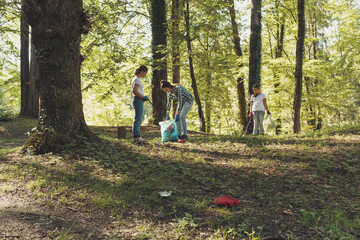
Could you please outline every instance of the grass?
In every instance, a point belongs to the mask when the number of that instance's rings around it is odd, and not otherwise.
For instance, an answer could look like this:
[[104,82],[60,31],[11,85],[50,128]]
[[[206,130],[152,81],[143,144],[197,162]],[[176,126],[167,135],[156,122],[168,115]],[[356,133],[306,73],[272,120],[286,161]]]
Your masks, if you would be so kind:
[[[277,239],[357,239],[360,235],[360,180],[360,126],[324,130],[316,134],[312,133],[295,136],[281,136],[245,137],[221,135],[207,135],[191,132],[191,141],[184,144],[171,143],[162,145],[156,128],[147,128],[144,137],[149,140],[149,145],[135,145],[129,140],[118,140],[113,128],[92,127],[93,131],[98,133],[102,140],[97,143],[83,141],[81,145],[71,144],[60,154],[48,154],[37,156],[21,154],[17,151],[26,138],[26,134],[36,123],[27,119],[18,119],[11,122],[0,123],[0,191],[5,194],[13,189],[24,189],[20,194],[27,193],[50,208],[63,211],[72,210],[90,218],[101,216],[99,222],[100,230],[90,230],[81,236],[72,228],[52,231],[49,235],[62,239],[91,239],[91,235],[108,239],[262,239],[270,238]],[[241,203],[231,208],[215,206],[212,202],[217,196],[228,195],[240,199]],[[172,191],[170,198],[160,198],[158,191]]]

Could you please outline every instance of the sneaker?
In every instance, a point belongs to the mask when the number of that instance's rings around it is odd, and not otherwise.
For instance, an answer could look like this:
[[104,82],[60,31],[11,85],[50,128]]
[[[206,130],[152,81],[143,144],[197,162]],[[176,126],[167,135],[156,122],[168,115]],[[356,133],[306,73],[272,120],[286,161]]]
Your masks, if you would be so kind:
[[188,140],[188,136],[186,135],[184,135],[180,138],[187,141]]
[[146,142],[144,139],[140,138],[138,139],[134,139],[134,143],[141,144],[145,144]]

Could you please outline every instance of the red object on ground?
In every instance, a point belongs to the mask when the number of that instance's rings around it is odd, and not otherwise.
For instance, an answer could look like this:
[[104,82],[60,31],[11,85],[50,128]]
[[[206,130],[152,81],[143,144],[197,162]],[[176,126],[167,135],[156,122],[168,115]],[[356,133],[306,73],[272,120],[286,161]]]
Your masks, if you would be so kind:
[[181,143],[186,142],[186,139],[178,139],[177,142]]
[[231,206],[236,205],[240,203],[240,200],[239,200],[235,198],[230,198],[230,196],[222,196],[217,198],[212,202],[218,205],[224,205],[229,207],[233,207]]

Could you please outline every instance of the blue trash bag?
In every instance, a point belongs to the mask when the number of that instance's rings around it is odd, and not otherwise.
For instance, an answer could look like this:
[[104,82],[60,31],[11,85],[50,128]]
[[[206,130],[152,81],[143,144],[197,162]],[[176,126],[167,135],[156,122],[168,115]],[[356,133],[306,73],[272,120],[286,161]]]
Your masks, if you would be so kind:
[[161,128],[162,142],[172,141],[176,141],[179,139],[178,136],[178,132],[177,127],[175,121],[175,119],[170,119],[172,120],[166,120],[162,122],[159,122],[159,124]]

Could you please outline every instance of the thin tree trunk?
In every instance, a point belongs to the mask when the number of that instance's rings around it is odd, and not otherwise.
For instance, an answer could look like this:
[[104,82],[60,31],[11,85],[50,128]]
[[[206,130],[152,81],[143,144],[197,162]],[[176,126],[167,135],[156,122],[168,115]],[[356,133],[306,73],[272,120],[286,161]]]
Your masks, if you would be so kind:
[[[261,8],[262,0],[252,0],[251,16],[250,31],[251,29],[250,36],[250,42],[249,65],[249,75],[248,98],[248,102],[250,102],[250,98],[253,93],[253,85],[256,84],[260,85],[261,81]],[[248,133],[253,132],[253,128],[252,119],[248,129]],[[248,105],[249,112],[251,111],[249,103]]]
[[[247,121],[246,104],[244,81],[243,76],[237,78],[237,87],[238,99],[238,103],[240,114],[240,122],[242,126],[242,130],[244,131],[246,126]],[[232,27],[233,43],[233,48],[235,53],[238,57],[242,57],[242,51],[241,47],[240,40],[236,18],[234,5],[234,1],[233,1],[229,9],[231,20]],[[243,66],[242,62],[239,66],[239,71]]]
[[32,42],[31,46],[31,50],[30,69],[29,90],[28,108],[29,116],[32,117],[38,117],[39,115],[39,96],[36,90],[36,82],[38,77],[37,68],[37,62],[35,46]]
[[305,7],[304,0],[298,0],[298,31],[296,51],[296,57],[295,80],[295,91],[293,107],[293,133],[298,134],[301,130],[300,113],[301,109],[302,89],[303,66],[303,62],[305,31]]
[[[212,104],[211,100],[212,98],[211,94],[212,86],[212,80],[211,71],[207,70],[206,73],[205,79],[206,85],[205,107],[205,120],[207,124],[206,125],[206,132],[209,133],[210,133],[211,129],[211,120]],[[209,50],[209,42],[207,37],[206,54],[206,69],[210,69]]]
[[80,45],[81,35],[87,31],[89,23],[83,9],[82,0],[65,0],[60,2],[56,2],[48,0],[24,0],[24,11],[25,11],[32,29],[33,42],[38,50],[36,55],[37,63],[38,78],[36,82],[36,88],[40,97],[40,110],[37,131],[29,137],[24,146],[24,150],[29,148],[38,153],[55,152],[62,149],[63,145],[67,144],[80,135],[92,139],[97,139],[95,135],[90,132],[85,122],[82,103],[80,69],[81,62],[80,49]]
[[[279,1],[281,0],[276,0],[275,5],[276,13],[276,17],[277,25],[276,23],[277,28],[276,33],[276,43],[277,41],[276,47],[276,51],[275,58],[281,58],[283,53],[284,31],[285,33],[285,19],[284,14],[280,16]],[[282,125],[282,121],[280,117],[276,119],[277,125],[275,130],[276,134],[280,134],[281,132]],[[275,82],[274,86],[275,90],[275,94],[279,94],[278,88],[280,84],[280,80],[276,73],[275,72],[274,80],[275,78]],[[281,107],[281,100],[280,99],[277,106]]]
[[180,11],[182,4],[181,5],[181,0],[172,0],[172,52],[172,65],[173,83],[180,83],[180,43],[181,41],[179,28],[180,16]]
[[206,131],[206,127],[204,115],[202,108],[200,97],[198,91],[197,84],[194,72],[193,62],[192,55],[191,41],[190,28],[190,15],[189,4],[187,1],[186,6],[185,16],[186,28],[186,36],[189,59],[189,62],[190,72],[192,83],[192,87],[194,94],[195,101],[198,107],[198,112],[200,123],[200,131],[204,132]]
[[[317,112],[315,113],[316,123],[316,130],[320,130],[322,127],[322,123],[321,110],[319,104],[317,104],[316,103],[315,108],[317,108]],[[313,35],[314,39],[317,39],[318,35],[317,15],[316,12],[316,11],[314,11],[313,16]],[[318,51],[318,42],[319,41],[315,40],[313,42],[313,58],[316,59],[319,57],[317,55]],[[314,88],[318,87],[318,80],[316,76],[314,83]]]
[[276,58],[280,58],[282,57],[283,49],[284,36],[285,28],[285,18],[282,14],[281,18],[279,15],[279,0],[276,0],[276,5],[277,23],[277,31],[276,35],[277,37],[276,54]]
[[[171,20],[172,24],[171,34],[172,40],[171,38],[172,44],[172,81],[175,85],[180,83],[180,43],[181,41],[179,28],[180,16],[180,11],[182,4],[181,5],[181,0],[172,0],[172,16]],[[175,101],[173,104],[173,116],[175,116],[176,108],[177,110],[177,104]]]
[[156,125],[163,120],[166,114],[166,96],[164,92],[160,89],[160,80],[167,80],[167,70],[166,47],[167,32],[166,15],[166,9],[165,0],[151,0],[151,16],[152,38],[152,48],[153,62],[152,67],[153,71],[152,88],[153,110],[153,114],[151,122]]
[[252,88],[254,84],[260,85],[261,81],[261,8],[262,0],[252,0],[251,17],[251,22],[250,45],[249,68],[249,98],[253,93]]
[[28,86],[29,80],[29,25],[26,14],[25,14],[23,10],[24,6],[22,6],[21,15],[20,31],[21,35],[21,50],[20,54],[21,62],[21,101],[20,116],[28,116],[28,109],[29,89],[29,84]]
[[[308,113],[309,116],[311,116],[307,118],[308,125],[312,126],[313,129],[315,129],[316,122],[316,118],[315,113],[312,106],[310,99],[309,101],[309,105],[307,109],[306,109]],[[309,77],[304,77],[304,80],[306,92],[309,99],[311,98],[310,85],[311,87],[311,78]]]

